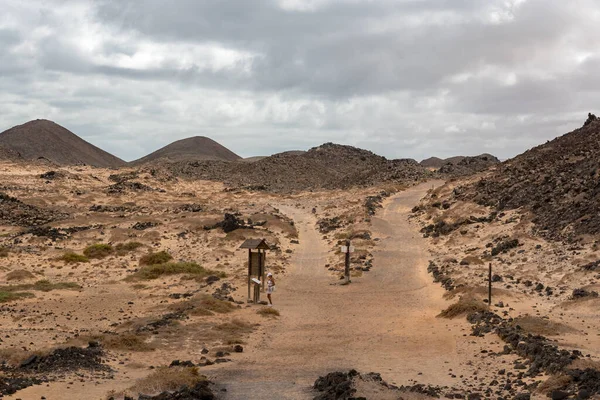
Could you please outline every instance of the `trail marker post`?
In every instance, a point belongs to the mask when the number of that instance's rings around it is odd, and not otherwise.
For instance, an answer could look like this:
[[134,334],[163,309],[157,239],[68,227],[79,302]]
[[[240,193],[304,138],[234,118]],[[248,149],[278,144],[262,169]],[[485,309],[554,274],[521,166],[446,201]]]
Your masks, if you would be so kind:
[[489,263],[488,284],[488,306],[491,307],[492,301],[492,263]]
[[345,284],[351,283],[350,278],[350,253],[354,251],[354,247],[352,245],[351,247],[351,242],[350,240],[346,240],[346,242],[345,246],[341,246],[341,252],[346,254],[345,255],[345,271],[344,269]]

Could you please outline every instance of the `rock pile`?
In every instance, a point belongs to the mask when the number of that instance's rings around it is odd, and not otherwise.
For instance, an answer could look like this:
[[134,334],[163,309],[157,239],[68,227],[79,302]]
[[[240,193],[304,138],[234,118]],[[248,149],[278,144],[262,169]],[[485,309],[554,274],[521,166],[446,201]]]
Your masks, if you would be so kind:
[[68,218],[68,214],[58,212],[26,204],[15,198],[2,193],[0,193],[0,224],[30,227],[31,226],[37,226],[46,224],[51,222]]

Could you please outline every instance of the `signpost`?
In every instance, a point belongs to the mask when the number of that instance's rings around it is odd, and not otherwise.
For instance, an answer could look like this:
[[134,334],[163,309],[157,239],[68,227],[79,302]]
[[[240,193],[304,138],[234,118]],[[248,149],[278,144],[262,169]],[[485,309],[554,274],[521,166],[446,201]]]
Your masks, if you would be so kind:
[[491,307],[492,301],[492,263],[489,263],[488,285],[488,306]]
[[345,284],[351,283],[350,278],[350,253],[354,252],[354,248],[351,244],[350,240],[347,240],[345,246],[341,246],[341,252],[346,254],[345,255],[345,270],[344,274],[345,278]]

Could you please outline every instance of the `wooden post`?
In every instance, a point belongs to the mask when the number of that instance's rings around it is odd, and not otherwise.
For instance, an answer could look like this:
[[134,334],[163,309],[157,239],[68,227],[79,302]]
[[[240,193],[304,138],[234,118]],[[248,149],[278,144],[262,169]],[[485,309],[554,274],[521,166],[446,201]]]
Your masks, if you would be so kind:
[[351,244],[350,240],[347,240],[346,243],[345,265],[345,279],[346,283],[350,283],[350,248]]
[[265,271],[265,261],[266,251],[264,250],[260,251],[259,249],[260,253],[259,257],[260,261],[260,267],[259,274],[261,274],[261,276],[259,276],[260,281],[261,279],[262,292],[265,292],[265,280],[266,276]]
[[492,263],[489,263],[489,267],[488,286],[488,306],[491,307],[492,303]]
[[251,268],[252,258],[251,249],[249,249],[248,252],[248,300],[250,300],[252,299],[251,294]]

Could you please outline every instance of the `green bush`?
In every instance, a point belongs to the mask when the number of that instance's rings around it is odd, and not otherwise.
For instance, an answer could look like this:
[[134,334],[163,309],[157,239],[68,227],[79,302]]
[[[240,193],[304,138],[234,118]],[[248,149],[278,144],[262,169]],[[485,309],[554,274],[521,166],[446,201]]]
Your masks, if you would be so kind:
[[0,289],[0,303],[3,303],[25,298],[35,297],[32,293],[20,292],[16,292],[18,293],[8,291],[4,291]]
[[193,262],[173,262],[169,263],[165,263],[161,264],[149,265],[143,267],[132,276],[141,279],[156,279],[161,276],[168,275],[187,274],[192,276],[195,278],[200,278],[212,275],[216,275],[220,277],[225,277],[225,273],[206,269],[198,264]]
[[91,245],[85,248],[83,252],[85,256],[91,259],[101,259],[106,257],[112,254],[114,250],[110,244],[104,244],[101,243],[97,244]]
[[150,253],[142,257],[139,262],[140,265],[154,265],[163,264],[169,262],[174,258],[170,254],[165,251],[161,251],[156,253]]
[[59,257],[59,260],[61,260],[68,264],[72,263],[89,262],[89,261],[88,257],[72,252],[68,252]]
[[58,290],[65,289],[74,290],[81,289],[81,286],[75,283],[69,282],[65,282],[53,283],[47,280],[41,280],[31,284],[24,284],[14,285],[0,286],[0,292],[11,293],[15,293],[27,290],[35,290],[39,291],[48,292],[54,290]]

